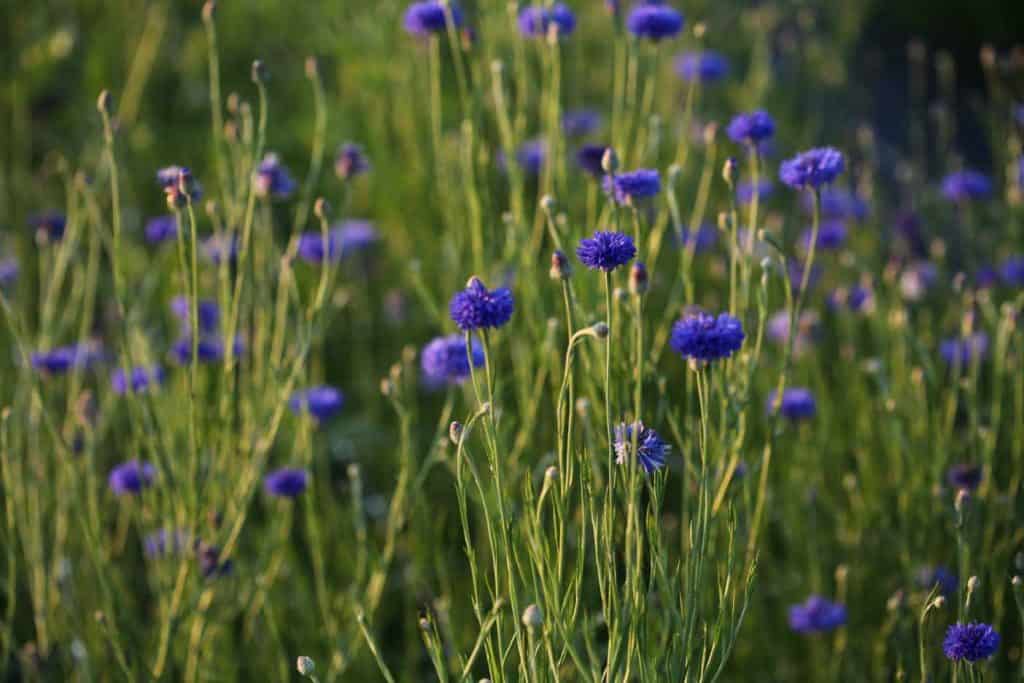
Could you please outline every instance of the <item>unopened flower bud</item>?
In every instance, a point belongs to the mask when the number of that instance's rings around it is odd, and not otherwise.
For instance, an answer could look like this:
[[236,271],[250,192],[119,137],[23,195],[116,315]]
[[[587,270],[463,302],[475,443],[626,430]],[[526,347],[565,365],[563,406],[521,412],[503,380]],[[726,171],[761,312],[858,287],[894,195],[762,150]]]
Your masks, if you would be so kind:
[[648,270],[643,262],[637,261],[631,266],[629,281],[629,287],[631,294],[638,296],[646,293],[648,289]]
[[305,59],[304,66],[305,74],[308,79],[312,80],[316,78],[318,74],[318,62],[315,56],[310,56]]
[[108,90],[104,89],[100,93],[97,99],[97,109],[100,113],[109,114],[112,106],[112,96]]
[[597,322],[592,327],[594,333],[598,338],[603,339],[607,338],[609,334],[609,329],[608,325],[604,322]]
[[567,280],[572,274],[572,268],[569,260],[565,253],[560,250],[556,250],[552,253],[551,260],[551,267],[549,273],[552,280]]
[[556,480],[559,476],[559,472],[557,467],[553,466],[549,466],[545,471],[545,479],[551,481]]
[[296,667],[298,672],[304,676],[311,676],[315,671],[315,662],[309,656],[300,656],[297,658]]
[[736,179],[737,169],[737,163],[735,157],[728,157],[723,165],[722,176],[725,181],[730,187],[734,185]]
[[328,219],[330,212],[330,205],[326,200],[321,197],[316,200],[314,204],[314,215],[320,219]]
[[605,151],[602,157],[601,165],[606,174],[613,174],[619,169],[619,160],[617,155],[613,148],[609,147]]
[[202,10],[202,18],[204,22],[209,22],[214,19],[216,11],[216,4],[214,0],[207,0],[204,4]]
[[533,629],[543,624],[543,616],[539,607],[535,604],[532,604],[527,606],[522,615],[522,624],[528,628]]
[[464,427],[462,423],[458,421],[451,421],[449,428],[449,437],[453,444],[457,444],[461,441],[464,431]]
[[265,65],[262,60],[253,60],[251,71],[251,78],[254,83],[262,83],[266,81],[267,72]]

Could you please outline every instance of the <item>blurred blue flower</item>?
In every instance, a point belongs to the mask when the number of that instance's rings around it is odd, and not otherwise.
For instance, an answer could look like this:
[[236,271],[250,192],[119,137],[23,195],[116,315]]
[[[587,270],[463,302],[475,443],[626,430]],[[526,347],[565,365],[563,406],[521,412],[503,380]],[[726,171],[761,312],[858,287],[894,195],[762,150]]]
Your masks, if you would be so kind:
[[[157,365],[150,368],[142,367],[136,367],[130,370],[131,392],[136,393],[141,392],[151,386],[157,386],[163,383],[166,376],[161,366]],[[115,394],[122,395],[129,391],[124,370],[117,367],[111,374],[111,387]]]
[[614,198],[617,204],[633,205],[642,200],[657,195],[661,189],[661,181],[659,171],[652,169],[640,169],[635,171],[605,176],[602,185],[606,193]]
[[[736,190],[736,197],[739,204],[746,205],[752,202],[755,192],[755,188],[751,182],[744,181],[739,183]],[[757,189],[757,196],[760,202],[771,196],[774,192],[774,184],[771,180],[763,179],[758,182]]]
[[966,170],[947,175],[942,181],[941,190],[943,196],[950,201],[961,202],[987,199],[992,193],[992,182],[987,176],[979,172],[971,170]]
[[973,360],[982,360],[987,354],[989,343],[988,335],[983,332],[977,332],[966,337],[950,338],[942,341],[940,345],[940,354],[946,363],[951,366],[957,365],[964,370]]
[[[846,242],[847,238],[847,229],[845,224],[842,220],[835,219],[828,220],[820,224],[816,242],[816,249],[828,251],[832,251],[840,249]],[[806,252],[809,248],[812,235],[812,228],[808,227],[803,233],[800,240],[801,248]]]
[[602,178],[604,174],[602,163],[608,146],[603,144],[588,144],[580,147],[576,155],[576,159],[579,166],[586,172],[595,178]]
[[570,137],[583,137],[592,133],[599,129],[602,123],[602,117],[597,111],[590,109],[578,109],[569,111],[563,116],[562,123],[562,127],[565,134]]
[[307,489],[309,476],[304,469],[284,467],[265,475],[263,482],[265,491],[270,495],[275,497],[294,498]]
[[347,142],[340,146],[335,157],[335,174],[344,181],[368,172],[372,167],[361,146],[355,143]]
[[146,222],[144,230],[146,240],[152,244],[157,244],[177,238],[177,218],[172,215],[162,215],[150,219]]
[[828,632],[846,624],[847,620],[847,611],[844,605],[832,602],[818,595],[812,595],[803,603],[790,606],[788,615],[788,619],[791,629],[798,633]]
[[156,474],[155,468],[149,463],[138,460],[131,460],[117,466],[109,473],[108,484],[112,492],[118,496],[129,494],[137,494],[152,484]]
[[549,6],[535,5],[523,7],[520,11],[518,17],[519,32],[524,36],[532,38],[545,38],[553,25],[559,37],[570,35],[574,31],[576,24],[576,18],[570,8],[563,3],[557,2]]
[[[422,375],[425,385],[432,390],[447,385],[462,384],[470,375],[470,367],[464,335],[456,333],[448,336],[437,337],[424,346],[420,355]],[[474,368],[482,367],[485,361],[483,350],[478,341],[472,339],[472,360]]]
[[830,147],[812,149],[799,154],[781,164],[779,174],[783,183],[794,189],[815,188],[830,184],[845,170],[845,161],[842,153]]
[[219,265],[226,260],[233,265],[237,260],[240,245],[240,241],[237,235],[233,234],[229,235],[225,233],[216,233],[207,238],[202,244],[202,248],[204,256],[215,265]]
[[[823,219],[854,219],[858,221],[863,220],[868,214],[868,203],[849,190],[833,187],[827,187],[819,193],[819,204],[820,214]],[[804,194],[801,201],[802,206],[807,213],[811,213],[813,209],[814,197],[809,194]]]
[[645,472],[649,474],[665,466],[666,456],[671,450],[670,445],[666,442],[652,429],[645,427],[642,422],[635,422],[630,424],[622,423],[614,427],[614,450],[616,454],[616,463],[620,465],[626,464],[632,457],[634,433],[637,442],[636,457]]
[[648,2],[635,5],[626,19],[626,27],[628,31],[638,38],[651,40],[655,42],[674,37],[681,32],[684,24],[683,14],[673,8],[658,2]]
[[324,422],[339,413],[344,403],[344,394],[334,387],[323,385],[295,391],[288,400],[289,408],[295,415],[311,414],[318,422]]
[[937,586],[940,594],[947,597],[951,597],[957,592],[958,580],[957,576],[944,566],[935,566],[933,567],[923,567],[918,571],[917,578],[917,582],[920,587],[929,590]]
[[[426,36],[445,31],[447,27],[448,15],[444,5],[437,0],[423,0],[409,5],[404,15],[403,26],[408,33],[415,36]],[[459,27],[462,22],[461,10],[453,4],[448,9],[455,27]]]
[[727,134],[736,144],[757,145],[773,137],[775,130],[775,123],[770,114],[762,110],[757,110],[752,112],[739,114],[732,119],[727,128]]
[[20,267],[18,262],[14,257],[11,257],[0,260],[0,287],[10,287],[16,283],[20,271]]
[[681,247],[689,249],[693,249],[694,253],[699,254],[703,253],[711,249],[717,243],[718,237],[718,229],[712,225],[708,224],[703,224],[696,231],[692,231],[688,228],[683,228],[680,234],[676,235]]
[[[201,299],[197,303],[197,315],[200,332],[204,334],[215,332],[219,329],[220,311],[217,301]],[[170,301],[170,308],[173,314],[182,324],[182,329],[187,332],[191,327],[191,302],[189,298],[183,295],[177,295]]]
[[606,231],[596,231],[592,237],[581,239],[576,251],[578,259],[586,266],[591,269],[609,272],[627,263],[636,256],[636,248],[632,238],[625,234]]
[[982,477],[982,469],[980,466],[964,463],[958,463],[950,466],[947,471],[946,476],[946,480],[950,487],[958,491],[963,490],[972,492],[980,485]]
[[294,193],[297,187],[297,183],[275,153],[267,153],[258,166],[255,175],[255,191],[257,196],[267,198],[286,199]]
[[[791,420],[796,421],[812,418],[816,415],[816,402],[813,394],[810,389],[802,387],[791,387],[783,391],[781,403],[778,409],[783,416]],[[774,410],[777,395],[777,391],[772,391],[766,402],[766,412],[770,415]]]
[[43,244],[58,242],[63,238],[66,229],[67,221],[64,214],[54,211],[49,211],[38,214],[29,217],[28,221],[28,225],[35,230],[38,243]]
[[[211,363],[221,361],[224,357],[225,350],[223,339],[210,335],[200,337],[198,343],[198,359],[200,363]],[[172,345],[171,353],[178,363],[182,365],[188,364],[192,357],[192,341],[190,335],[186,334]],[[244,344],[240,337],[236,337],[234,344],[234,356],[239,358],[244,352]]]
[[1009,287],[1024,287],[1024,255],[1013,255],[1004,260],[1000,268],[1000,276],[1004,284]]
[[675,71],[679,77],[688,82],[697,81],[704,84],[710,84],[722,80],[729,72],[729,62],[725,57],[714,51],[706,50],[701,52],[690,52],[679,55],[675,60]]

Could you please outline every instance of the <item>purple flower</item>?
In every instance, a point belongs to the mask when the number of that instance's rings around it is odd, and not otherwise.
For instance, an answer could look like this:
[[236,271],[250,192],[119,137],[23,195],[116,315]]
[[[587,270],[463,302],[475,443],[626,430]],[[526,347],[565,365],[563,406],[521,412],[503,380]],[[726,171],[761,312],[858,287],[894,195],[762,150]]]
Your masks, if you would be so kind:
[[547,145],[546,141],[539,139],[535,139],[524,142],[516,152],[516,160],[519,165],[527,175],[534,176],[539,175],[545,164],[547,156]]
[[674,324],[670,339],[670,346],[685,358],[709,362],[729,357],[740,348],[745,337],[740,321],[727,313],[721,313],[717,317],[704,313],[696,313],[685,316]]
[[231,559],[223,560],[221,557],[221,548],[201,541],[197,544],[196,553],[197,561],[199,565],[200,572],[204,579],[208,580],[230,575],[233,569],[233,563]]
[[64,214],[54,211],[49,211],[31,216],[28,220],[28,225],[35,230],[37,238],[37,242],[41,244],[47,244],[53,242],[58,242],[63,238],[66,228],[67,221]]
[[873,306],[873,292],[870,286],[855,284],[847,289],[842,288],[831,291],[827,299],[827,305],[834,311],[840,311],[844,306],[851,312],[869,312]]
[[[156,365],[151,368],[141,367],[136,367],[130,370],[131,393],[139,393],[151,386],[157,386],[163,383],[165,376],[162,366]],[[118,367],[111,374],[111,387],[115,394],[122,395],[129,391],[124,370]]]
[[583,137],[594,132],[600,127],[602,122],[601,115],[596,111],[589,109],[580,109],[567,112],[563,117],[562,124],[563,130],[568,137]]
[[614,428],[614,448],[616,455],[616,463],[620,465],[626,464],[631,458],[633,451],[634,435],[636,439],[636,457],[646,473],[649,474],[665,466],[666,455],[670,452],[671,448],[654,430],[646,427],[640,422],[635,422],[631,424],[621,423]]
[[688,228],[683,228],[681,234],[677,235],[680,245],[684,248],[691,249],[697,254],[703,253],[714,247],[718,239],[718,230],[713,226],[709,224],[705,224],[700,226],[697,230],[693,231]]
[[18,262],[15,258],[12,257],[0,260],[0,287],[10,287],[16,283],[20,271],[20,267]]
[[[198,359],[200,363],[213,363],[222,360],[225,352],[224,343],[221,338],[210,335],[200,337],[198,343]],[[186,334],[172,345],[171,352],[172,356],[182,365],[190,363],[192,356],[192,341],[190,335]],[[244,345],[240,337],[236,337],[233,348],[235,357],[241,356],[244,351]]]
[[325,251],[327,260],[336,261],[340,259],[341,253],[340,244],[329,231],[326,242],[321,231],[311,231],[300,235],[297,244],[297,255],[304,261],[314,264],[321,264],[325,259]]
[[39,371],[52,375],[63,374],[76,367],[83,368],[89,368],[102,357],[97,345],[85,343],[58,347],[45,351],[33,352],[30,356],[30,361],[33,368]]
[[455,294],[450,301],[449,310],[451,318],[461,330],[468,331],[489,328],[498,328],[506,324],[510,319],[514,309],[514,299],[511,291],[504,287],[488,290],[481,280],[474,276],[469,280],[465,289]]
[[181,207],[190,202],[194,204],[202,198],[203,194],[202,187],[194,178],[188,167],[173,165],[158,170],[156,176],[158,183],[165,192],[169,206]]
[[626,20],[626,27],[636,38],[647,39],[656,42],[666,38],[674,37],[680,33],[684,24],[683,14],[673,8],[660,3],[647,2],[635,6],[631,11]]
[[297,391],[293,393],[289,400],[289,408],[296,415],[310,414],[318,421],[322,423],[337,414],[344,405],[344,397],[341,391],[331,386],[318,386]]
[[[816,402],[813,394],[809,389],[801,387],[791,387],[783,391],[779,412],[788,419],[795,421],[810,419],[816,415]],[[777,391],[772,391],[766,403],[766,411],[770,416],[775,409],[775,404],[777,395]]]
[[[788,262],[787,271],[791,286],[796,293],[802,288],[806,262],[804,261],[793,259]],[[821,278],[822,272],[820,265],[814,263],[807,278],[807,282],[806,286],[808,290],[813,289]]]
[[1000,274],[996,269],[989,266],[981,266],[974,272],[973,279],[974,284],[977,289],[990,289],[996,286],[1000,278]]
[[652,197],[658,194],[661,188],[660,173],[655,169],[640,169],[635,171],[605,176],[603,182],[603,189],[620,205],[634,205],[644,199]]
[[636,248],[632,239],[627,235],[620,233],[604,231],[598,231],[590,238],[585,238],[581,240],[577,249],[577,256],[582,263],[591,269],[609,272],[627,263],[636,256]]
[[[822,219],[854,219],[860,221],[867,217],[868,209],[867,202],[848,190],[831,187],[822,190],[819,195],[819,206]],[[805,211],[809,213],[813,211],[814,199],[812,195],[807,194],[802,197],[802,205]]]
[[964,491],[973,492],[980,485],[982,477],[982,469],[980,466],[963,463],[958,463],[949,467],[946,476],[947,482],[950,487],[958,491]]
[[[742,205],[747,205],[751,203],[755,194],[755,188],[751,182],[740,182],[737,187],[736,196],[738,203]],[[774,184],[769,180],[765,179],[758,182],[756,192],[760,202],[774,194]]]
[[240,246],[240,241],[237,235],[222,233],[218,233],[210,236],[202,243],[202,248],[204,256],[215,265],[219,265],[226,260],[232,264],[237,261],[238,253]]
[[270,496],[294,499],[308,487],[308,474],[304,469],[286,467],[274,471],[264,476],[264,489]]
[[965,660],[969,662],[981,661],[992,657],[998,649],[1000,642],[1000,637],[990,624],[979,623],[957,623],[950,626],[943,642],[943,652],[948,659],[955,661]]
[[[794,342],[794,353],[798,355],[809,348],[817,337],[819,321],[818,315],[813,311],[804,311],[800,316],[795,329],[796,335]],[[767,334],[769,339],[778,344],[785,344],[789,342],[790,328],[790,316],[785,309],[772,315],[767,324]]]
[[832,602],[818,595],[812,595],[804,603],[793,605],[789,608],[788,619],[791,629],[798,633],[828,632],[846,624],[847,620],[847,611],[844,605]]
[[185,551],[189,546],[188,536],[184,530],[172,531],[164,527],[144,537],[143,545],[146,556],[155,559],[170,555],[176,555]]
[[919,570],[917,574],[917,582],[920,587],[929,590],[937,586],[940,594],[948,597],[952,596],[956,593],[958,584],[958,577],[948,569],[942,566],[935,566],[933,567],[924,567]]
[[518,24],[520,32],[523,36],[531,38],[545,38],[553,26],[559,37],[571,35],[576,25],[576,18],[570,8],[563,3],[557,2],[548,7],[536,5],[524,7],[518,14]]
[[112,492],[118,496],[129,494],[137,494],[152,484],[156,474],[155,468],[149,463],[137,460],[131,460],[117,466],[109,473],[108,484]]
[[369,160],[365,155],[361,146],[354,143],[349,142],[343,144],[338,150],[335,159],[335,173],[340,179],[345,180],[356,177],[369,171],[371,167]]
[[775,130],[775,124],[773,118],[766,112],[762,110],[757,110],[752,112],[739,114],[733,118],[727,128],[727,134],[736,144],[757,145],[773,137]]
[[971,170],[966,170],[947,175],[942,182],[941,190],[942,194],[947,200],[955,202],[963,202],[987,199],[992,193],[992,182],[987,176],[979,172]]
[[[455,334],[435,338],[423,348],[420,355],[422,375],[426,386],[432,390],[447,385],[455,385],[463,383],[471,374],[464,334]],[[482,367],[485,361],[483,350],[478,341],[472,339],[472,360],[474,369]]]
[[258,166],[255,175],[255,187],[256,195],[262,197],[272,197],[278,199],[284,199],[290,197],[296,190],[297,184],[286,167],[281,162],[277,154],[268,152]]
[[442,32],[446,30],[448,21],[448,13],[450,12],[452,22],[457,29],[462,23],[461,11],[454,5],[449,6],[447,13],[443,4],[436,0],[423,0],[410,4],[404,15],[403,25],[407,33],[416,36],[423,37]]
[[176,217],[172,215],[163,215],[149,219],[146,224],[144,229],[146,240],[152,244],[158,244],[176,238],[178,230]]
[[1007,258],[1002,264],[1000,268],[1000,276],[1005,285],[1009,287],[1024,287],[1024,255],[1016,255]]
[[602,144],[588,144],[581,146],[576,155],[577,164],[586,172],[595,178],[600,178],[604,176],[603,163],[603,158],[609,146]]
[[[847,230],[844,222],[840,220],[829,220],[820,224],[816,242],[816,248],[821,250],[830,251],[838,250],[845,244],[847,237]],[[812,235],[812,228],[807,228],[802,235],[800,241],[801,246],[805,252],[810,249],[810,243]]]
[[815,188],[830,184],[845,170],[845,161],[842,153],[830,147],[812,149],[802,153],[793,158],[783,162],[780,167],[779,175],[783,183],[794,189]]
[[940,345],[940,354],[946,363],[951,366],[957,366],[962,369],[967,367],[974,359],[981,360],[987,355],[989,343],[988,335],[983,332],[977,332],[966,337],[944,339]]
[[695,81],[705,84],[713,83],[723,79],[728,74],[729,68],[728,60],[718,52],[709,51],[684,53],[676,57],[675,68],[677,75],[685,81],[691,82]]
[[[218,304],[212,300],[200,299],[197,303],[197,316],[201,334],[216,332],[219,327],[220,317],[220,310]],[[191,302],[188,297],[180,295],[171,299],[170,308],[173,314],[182,324],[183,330],[187,332],[191,327]]]

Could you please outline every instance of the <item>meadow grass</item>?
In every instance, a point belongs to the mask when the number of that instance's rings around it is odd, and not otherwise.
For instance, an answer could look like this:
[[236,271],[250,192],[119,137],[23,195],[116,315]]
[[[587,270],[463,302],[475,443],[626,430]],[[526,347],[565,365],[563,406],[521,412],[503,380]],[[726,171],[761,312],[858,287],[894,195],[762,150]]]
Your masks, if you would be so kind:
[[2,327],[0,446],[1,539],[0,666],[4,680],[633,681],[1009,681],[1024,676],[1024,509],[1018,496],[1024,474],[1023,66],[1018,53],[981,52],[988,99],[969,110],[985,133],[986,171],[966,163],[953,60],[916,42],[908,49],[905,135],[893,142],[875,132],[847,59],[860,48],[867,4],[618,3],[382,2],[326,5],[119,3],[12,11],[4,81],[3,236],[0,248]]

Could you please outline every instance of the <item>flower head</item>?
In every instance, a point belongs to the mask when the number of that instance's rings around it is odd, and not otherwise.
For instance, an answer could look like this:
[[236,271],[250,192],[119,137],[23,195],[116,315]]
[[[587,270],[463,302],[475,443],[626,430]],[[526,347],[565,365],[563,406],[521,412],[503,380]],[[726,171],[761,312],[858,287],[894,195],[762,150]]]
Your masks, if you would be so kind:
[[101,357],[100,349],[92,344],[73,344],[44,351],[34,352],[30,354],[30,361],[33,368],[41,372],[52,375],[63,374],[74,368],[88,368]]
[[685,81],[691,82],[695,81],[705,84],[713,83],[723,79],[729,72],[729,62],[725,57],[716,52],[708,50],[706,51],[685,53],[678,56],[675,61],[675,70],[678,76]]
[[559,37],[571,35],[576,25],[576,18],[570,8],[563,3],[557,2],[548,7],[540,5],[525,6],[519,13],[518,18],[519,31],[523,36],[531,38],[545,38],[553,27]]
[[578,109],[567,112],[563,117],[562,122],[563,130],[567,136],[579,138],[590,134],[596,131],[601,126],[602,120],[601,116],[598,112],[591,109]]
[[448,16],[449,11],[455,28],[461,26],[462,20],[461,12],[455,5],[451,5],[446,9],[444,4],[437,0],[422,0],[409,5],[404,15],[403,25],[407,33],[415,36],[424,37],[447,30]]
[[[845,223],[841,220],[828,220],[820,224],[815,244],[817,250],[834,251],[840,249],[846,242],[848,233]],[[813,229],[808,227],[801,236],[800,244],[805,252],[809,250]]]
[[303,492],[308,486],[308,474],[304,469],[286,467],[274,471],[264,476],[264,490],[270,495],[275,497],[294,498]]
[[606,193],[613,197],[617,204],[635,205],[638,201],[657,195],[661,189],[661,181],[659,171],[652,169],[640,169],[635,171],[612,175],[605,175],[603,182],[603,187]]
[[634,438],[636,439],[636,459],[648,474],[664,467],[666,456],[671,448],[654,430],[646,427],[640,422],[635,422],[631,424],[621,423],[614,428],[614,448],[616,455],[616,462],[620,465],[626,464],[631,458]]
[[[422,375],[427,388],[437,388],[447,385],[462,384],[470,375],[470,362],[464,335],[456,334],[438,337],[429,342],[422,350],[420,356]],[[483,367],[485,359],[482,348],[477,340],[473,339],[471,346],[473,368]]]
[[131,460],[116,466],[110,473],[108,479],[108,486],[114,494],[120,496],[128,494],[137,494],[152,484],[156,474],[155,468],[149,463],[138,460]]
[[781,164],[779,175],[783,183],[794,189],[815,188],[830,184],[845,170],[845,161],[842,153],[832,147],[825,147],[808,150]]
[[737,201],[742,205],[746,205],[751,203],[756,193],[756,195],[760,201],[770,197],[774,192],[774,184],[769,180],[765,179],[759,181],[756,188],[751,182],[741,182],[737,185],[736,194]]
[[1024,287],[1024,255],[1017,255],[1009,257],[1003,261],[999,271],[999,275],[1006,286],[1019,288]]
[[581,262],[589,268],[609,272],[627,263],[635,257],[636,249],[632,238],[625,234],[605,231],[598,231],[590,238],[585,238],[581,240],[576,253]]
[[635,6],[626,19],[626,28],[637,38],[646,39],[656,42],[666,38],[672,38],[680,33],[684,24],[684,16],[674,8],[660,3],[646,2]]
[[[866,201],[848,190],[833,187],[829,187],[822,190],[819,195],[819,203],[821,216],[826,219],[846,219],[863,220],[868,214],[868,205]],[[813,197],[805,194],[802,201],[803,209],[810,214],[813,210]]]
[[489,328],[498,328],[506,324],[510,319],[514,309],[514,300],[511,290],[504,287],[488,290],[481,280],[474,276],[469,281],[465,289],[455,294],[450,301],[449,310],[452,319],[461,330],[468,331]]
[[268,152],[258,166],[255,175],[255,190],[257,196],[284,199],[290,197],[296,190],[297,184],[286,167],[281,162],[277,154]]
[[827,299],[827,304],[832,311],[839,311],[844,308],[855,313],[862,312],[869,312],[873,310],[873,300],[874,294],[871,286],[864,284],[856,284],[848,288],[842,288],[831,291]]
[[965,660],[969,662],[974,662],[990,658],[998,649],[1000,642],[1000,637],[990,624],[979,623],[956,623],[948,628],[943,644],[943,652],[948,659],[955,661]]
[[734,117],[727,127],[727,135],[736,143],[755,146],[773,137],[775,130],[775,123],[771,115],[761,109],[756,111],[740,114]]
[[516,161],[526,174],[530,176],[535,176],[539,175],[545,164],[548,153],[548,149],[546,141],[542,139],[535,139],[524,142],[519,148],[516,153]]
[[158,183],[164,191],[169,206],[176,207],[181,207],[189,203],[196,203],[203,197],[202,187],[192,174],[188,167],[173,165],[158,170],[156,176]]
[[150,219],[146,222],[144,230],[146,240],[152,244],[158,244],[176,238],[178,230],[177,221],[176,217],[172,215],[162,215]]
[[[225,351],[223,340],[219,337],[211,335],[201,336],[198,341],[197,356],[200,363],[214,363],[223,359]],[[172,345],[171,354],[179,364],[184,365],[190,363],[192,356],[192,340],[190,335],[186,334]],[[240,337],[236,337],[233,347],[235,357],[241,356],[244,351],[244,345]]]
[[697,254],[703,253],[714,247],[718,239],[718,230],[713,225],[705,224],[694,230],[687,228],[683,228],[677,236],[680,246],[687,249],[691,249]]
[[[816,402],[813,394],[809,389],[801,387],[792,387],[784,390],[779,408],[780,413],[787,418],[794,421],[804,420],[812,418],[816,415]],[[777,392],[773,391],[766,402],[766,410],[770,415],[775,409]]]
[[142,392],[151,386],[157,386],[163,383],[165,376],[163,368],[158,365],[150,368],[140,367],[132,368],[130,372],[130,390],[123,368],[116,368],[111,374],[111,387],[115,394],[122,395],[129,392],[134,393]]
[[[369,171],[371,167],[370,163],[361,146],[355,143],[347,142],[340,146],[335,158],[335,172],[337,176],[343,180],[349,179],[365,173]],[[433,4],[431,3],[421,3],[424,4]]]
[[603,144],[588,144],[580,147],[577,152],[576,156],[577,164],[586,172],[594,178],[600,178],[604,176],[604,171],[602,166],[602,162],[608,146]]
[[307,413],[313,416],[318,422],[324,422],[338,413],[344,404],[344,397],[341,391],[333,387],[324,385],[296,391],[292,395],[289,400],[289,408],[294,414],[299,415]]
[[[197,316],[200,330],[203,334],[216,332],[219,327],[220,311],[217,301],[201,299],[197,303]],[[178,295],[171,300],[170,307],[173,314],[182,324],[184,330],[188,331],[191,326],[191,302],[189,298],[183,295]]]
[[833,630],[847,623],[847,611],[845,606],[839,603],[834,603],[818,595],[812,595],[804,603],[793,605],[789,608],[788,619],[790,628],[799,633],[825,632]]
[[946,474],[946,480],[950,487],[958,491],[975,491],[980,484],[982,479],[982,469],[980,466],[963,463],[958,463],[949,467]]
[[704,313],[694,313],[685,316],[674,324],[670,340],[670,346],[683,357],[709,362],[729,357],[740,348],[745,337],[740,321],[727,313],[721,313],[717,317]]
[[202,244],[202,248],[204,256],[215,265],[219,265],[225,261],[232,264],[237,261],[238,253],[240,246],[240,242],[238,236],[234,234],[229,235],[225,233],[215,233],[206,239]]
[[20,267],[17,259],[10,257],[11,258],[0,259],[0,287],[8,287],[16,283],[20,271]]
[[949,366],[957,365],[961,368],[966,368],[974,359],[981,360],[987,355],[989,343],[988,335],[983,332],[977,332],[965,337],[960,337],[945,339],[940,345],[940,355]]
[[947,175],[942,181],[941,190],[942,194],[947,200],[955,202],[963,202],[987,199],[992,193],[992,182],[987,176],[979,172],[971,170],[966,170]]
[[922,567],[917,574],[917,583],[920,587],[930,590],[937,586],[940,594],[948,597],[954,595],[957,589],[958,583],[958,579],[956,575],[945,567],[941,566]]
[[59,242],[63,237],[66,229],[67,221],[65,215],[59,212],[53,211],[48,211],[43,213],[34,215],[28,218],[28,225],[36,231],[37,241],[41,244],[45,244],[55,242]]

